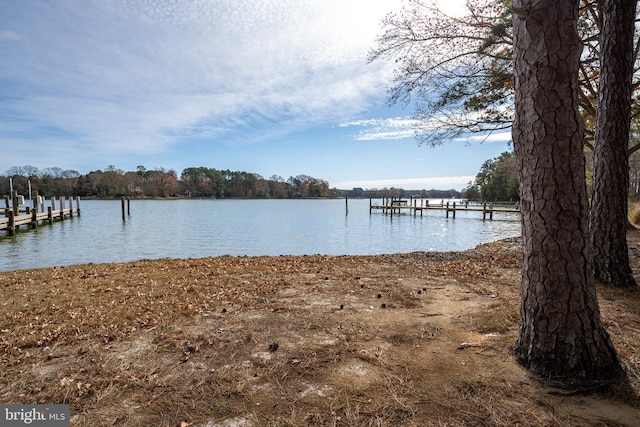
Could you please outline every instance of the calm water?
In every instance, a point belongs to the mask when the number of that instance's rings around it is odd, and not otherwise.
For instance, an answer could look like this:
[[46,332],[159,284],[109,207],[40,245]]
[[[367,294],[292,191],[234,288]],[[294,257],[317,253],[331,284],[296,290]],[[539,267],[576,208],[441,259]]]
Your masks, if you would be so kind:
[[223,255],[301,255],[305,254],[362,255],[419,251],[443,251],[468,249],[480,243],[520,235],[520,219],[518,214],[494,214],[494,221],[482,221],[482,214],[475,212],[458,212],[455,219],[445,219],[444,211],[426,211],[423,217],[406,214],[390,216],[376,211],[370,216],[368,200],[349,200],[349,212],[345,215],[345,200],[181,200],[175,201],[131,200],[131,215],[122,222],[121,201],[81,201],[81,216],[30,230],[24,227],[14,236],[7,236],[5,231],[0,231],[0,271],[86,263],[120,262],[142,259],[177,258],[195,258]]

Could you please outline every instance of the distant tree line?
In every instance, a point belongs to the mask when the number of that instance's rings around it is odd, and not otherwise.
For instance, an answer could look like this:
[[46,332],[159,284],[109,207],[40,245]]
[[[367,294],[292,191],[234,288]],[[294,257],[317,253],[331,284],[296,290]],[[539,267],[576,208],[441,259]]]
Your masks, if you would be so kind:
[[178,197],[183,198],[264,198],[275,199],[298,198],[377,198],[388,197],[409,198],[460,198],[463,194],[456,189],[440,190],[435,189],[408,190],[393,187],[389,188],[373,189],[354,188],[350,190],[331,189],[327,181],[306,175],[292,176],[285,180],[282,176],[274,175],[267,179],[258,174],[240,171],[221,170],[205,167],[190,167],[183,170],[179,177],[175,171],[163,168],[147,169],[143,166],[138,166],[135,171],[124,171],[111,165],[104,170],[98,170],[83,174],[75,170],[64,170],[58,167],[39,169],[33,165],[11,167],[0,178],[0,195],[8,195],[10,191],[10,178],[14,189],[20,194],[27,195],[30,183],[32,191],[46,197],[75,195],[83,197],[111,198],[124,196],[158,198]]
[[418,190],[410,190],[394,187],[378,189],[365,189],[357,187],[350,190],[338,190],[332,189],[332,193],[337,197],[360,198],[388,198],[392,197],[401,198],[407,198],[411,197],[416,198],[428,198],[439,199],[460,198],[463,194],[459,191],[454,189],[442,190],[432,189],[428,190],[424,189]]
[[74,170],[64,170],[58,167],[41,169],[28,165],[11,167],[0,178],[0,194],[8,195],[10,191],[10,179],[15,191],[23,195],[28,194],[29,184],[32,191],[46,197],[69,195],[85,197],[110,198],[123,196],[159,198],[174,197],[209,198],[319,198],[331,196],[328,182],[306,175],[293,176],[286,180],[278,175],[267,179],[257,174],[240,171],[220,170],[204,167],[192,167],[184,170],[179,177],[175,171],[162,168],[149,170],[139,165],[135,171],[123,171],[111,165],[105,170],[96,170],[83,175]]

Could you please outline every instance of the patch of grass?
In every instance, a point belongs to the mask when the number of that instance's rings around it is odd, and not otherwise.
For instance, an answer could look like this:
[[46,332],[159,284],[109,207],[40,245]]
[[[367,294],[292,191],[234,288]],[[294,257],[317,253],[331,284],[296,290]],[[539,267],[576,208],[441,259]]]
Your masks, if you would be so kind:
[[631,224],[640,228],[640,203],[632,203],[629,205],[628,214],[628,218]]
[[500,304],[496,304],[485,310],[476,314],[474,317],[474,330],[479,333],[484,334],[488,334],[492,333],[499,334],[505,334],[517,327],[519,322],[518,307],[513,304],[505,303]]

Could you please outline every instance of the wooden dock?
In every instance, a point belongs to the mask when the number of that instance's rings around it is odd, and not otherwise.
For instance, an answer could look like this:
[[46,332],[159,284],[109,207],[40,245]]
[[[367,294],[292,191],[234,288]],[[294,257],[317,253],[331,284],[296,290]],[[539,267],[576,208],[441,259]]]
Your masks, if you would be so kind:
[[[33,229],[38,227],[39,223],[47,222],[50,224],[57,220],[63,220],[68,217],[80,216],[80,197],[74,197],[67,198],[61,197],[57,200],[54,196],[50,200],[50,204],[45,208],[45,200],[41,199],[40,204],[36,193],[33,203],[33,207],[20,208],[17,202],[17,196],[12,197],[13,201],[11,207],[9,201],[9,196],[5,197],[5,209],[0,211],[0,216],[3,212],[5,217],[0,217],[0,230],[6,230],[9,235],[13,235],[20,226],[28,226]],[[72,206],[75,199],[75,208]]]
[[493,213],[520,213],[519,207],[513,204],[509,205],[505,204],[472,203],[467,201],[453,202],[449,201],[438,203],[431,203],[426,199],[408,199],[391,198],[383,200],[378,204],[374,204],[373,199],[370,199],[370,214],[376,211],[381,211],[385,214],[396,215],[406,212],[415,216],[419,213],[421,217],[424,211],[431,210],[444,211],[447,219],[451,215],[454,219],[457,212],[481,212],[483,220],[493,220]]

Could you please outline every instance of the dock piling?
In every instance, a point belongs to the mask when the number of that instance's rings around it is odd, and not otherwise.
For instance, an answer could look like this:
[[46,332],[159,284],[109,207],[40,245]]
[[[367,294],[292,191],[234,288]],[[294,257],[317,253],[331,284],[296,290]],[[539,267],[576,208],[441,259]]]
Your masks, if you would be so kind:
[[7,227],[8,225],[8,231],[10,235],[14,235],[16,227],[15,222],[15,214],[13,210],[9,210],[8,213],[9,213],[8,218],[8,222]]
[[36,229],[38,225],[38,213],[37,208],[31,210],[31,221],[30,225],[32,229]]
[[383,197],[381,204],[375,204],[371,197],[369,201],[369,211],[370,215],[374,211],[382,211],[383,214],[390,214],[392,217],[396,214],[400,214],[404,211],[409,211],[409,214],[413,213],[414,218],[417,214],[418,209],[422,218],[424,210],[439,210],[444,211],[447,219],[451,213],[452,218],[455,219],[457,211],[462,210],[469,212],[482,212],[482,220],[493,220],[493,216],[494,212],[503,213],[520,213],[519,208],[510,206],[496,207],[492,204],[482,203],[483,204],[470,205],[468,201],[458,202],[460,201],[448,201],[442,200],[440,204],[430,204],[428,200],[421,200],[419,206],[416,199],[411,199],[411,203],[407,200],[403,200],[400,198],[390,197],[392,198]]
[[15,216],[19,215],[19,209],[18,196],[18,192],[15,190],[14,189],[12,196],[12,203],[13,211]]
[[[65,208],[65,198],[61,196],[59,205],[60,209],[56,210],[56,201],[54,197],[51,198],[50,206],[45,207],[44,199],[36,192],[33,193],[33,197],[25,202],[24,212],[21,215],[20,205],[23,204],[20,200],[20,196],[14,191],[10,198],[17,203],[13,206],[0,210],[0,215],[4,214],[4,217],[0,217],[0,230],[6,230],[9,235],[15,234],[16,230],[22,225],[28,226],[32,229],[38,228],[40,221],[48,221],[50,225],[57,219],[64,220],[66,216],[71,217],[75,214],[79,215],[79,199],[76,198],[77,208],[73,210],[73,197],[69,197],[69,209]],[[8,204],[8,197],[5,197],[5,205]]]

